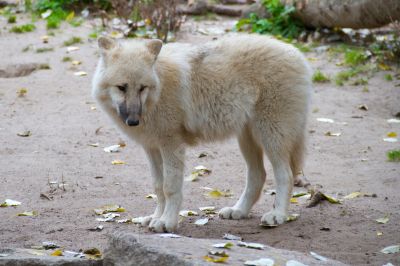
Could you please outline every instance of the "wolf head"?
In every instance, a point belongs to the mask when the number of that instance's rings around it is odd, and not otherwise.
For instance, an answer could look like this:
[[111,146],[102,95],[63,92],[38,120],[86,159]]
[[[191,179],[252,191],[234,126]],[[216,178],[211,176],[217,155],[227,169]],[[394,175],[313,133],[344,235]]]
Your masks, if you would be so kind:
[[129,126],[136,126],[140,124],[141,119],[144,114],[153,104],[157,102],[160,94],[160,88],[159,81],[154,65],[163,43],[159,40],[151,40],[133,41],[121,43],[106,37],[100,37],[98,41],[101,57],[93,81],[93,87],[92,91],[93,95],[98,101],[108,112],[112,112],[120,117],[125,124]]

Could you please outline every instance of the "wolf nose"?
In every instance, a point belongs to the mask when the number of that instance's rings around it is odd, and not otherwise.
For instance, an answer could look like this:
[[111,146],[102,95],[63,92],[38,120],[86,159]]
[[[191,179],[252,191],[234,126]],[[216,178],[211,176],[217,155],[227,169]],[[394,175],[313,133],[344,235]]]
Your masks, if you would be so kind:
[[134,119],[130,118],[129,117],[126,121],[126,124],[129,126],[137,126],[139,124],[139,120]]

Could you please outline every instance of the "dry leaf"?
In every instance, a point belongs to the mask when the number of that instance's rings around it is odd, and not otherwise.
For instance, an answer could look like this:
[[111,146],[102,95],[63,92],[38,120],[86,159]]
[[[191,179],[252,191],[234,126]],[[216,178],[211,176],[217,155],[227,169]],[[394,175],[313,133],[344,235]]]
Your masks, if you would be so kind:
[[386,71],[391,70],[391,67],[388,65],[383,63],[379,63],[378,66],[381,70]]
[[329,118],[317,118],[317,121],[327,123],[334,123],[334,120]]
[[199,207],[200,211],[204,212],[206,214],[216,214],[216,210],[215,206],[207,206],[203,207]]
[[132,223],[132,219],[119,219],[121,220],[116,220],[117,223]]
[[296,198],[292,198],[294,197],[290,198],[290,203],[297,204],[298,203],[298,199]]
[[110,153],[119,152],[119,148],[122,147],[118,144],[116,145],[112,145],[104,148],[103,150],[106,152]]
[[228,240],[236,240],[241,241],[242,239],[241,237],[230,234],[224,234],[222,238]]
[[208,175],[211,173],[211,170],[208,169],[204,166],[200,165],[195,167],[194,166],[194,170],[187,178],[186,176],[185,181],[193,181],[191,182],[198,180],[198,177]]
[[125,162],[121,160],[114,160],[110,163],[112,163],[112,165],[121,165],[125,164]]
[[385,254],[392,254],[400,252],[400,245],[391,245],[393,246],[389,246],[384,248],[379,252],[381,252]]
[[329,131],[325,133],[325,136],[330,136],[337,137],[341,135],[341,133],[339,132],[333,132]]
[[150,199],[157,199],[157,195],[153,194],[149,194],[145,196],[147,197],[145,198]]
[[393,143],[398,141],[398,139],[396,138],[383,138],[383,141],[388,142],[389,142]]
[[74,75],[77,76],[87,76],[87,72],[83,71],[77,71],[79,72],[75,72]]
[[62,250],[58,249],[56,250],[52,253],[51,252],[51,256],[63,256],[63,254]]
[[378,235],[376,236],[382,236],[383,234],[383,232],[379,232],[379,230],[376,234]]
[[67,22],[72,21],[72,20],[75,16],[75,12],[73,11],[69,13],[65,19]]
[[269,258],[261,258],[257,260],[255,260],[249,261],[251,260],[245,261],[244,265],[251,266],[274,266],[275,264],[274,260]]
[[90,228],[87,230],[92,231],[102,231],[104,227],[103,225],[99,225],[93,228]]
[[202,226],[208,223],[209,219],[207,218],[204,218],[196,220],[194,224],[197,225]]
[[208,252],[209,254],[210,255],[222,257],[229,257],[229,255],[225,252],[227,251],[215,250],[217,251],[213,250],[211,250]]
[[[213,244],[212,246],[215,248],[221,248],[230,249],[233,245],[234,247],[233,243],[229,242],[225,242],[227,243],[221,243]],[[236,240],[241,240],[241,238],[240,238]]]
[[205,194],[207,196],[213,198],[225,197],[229,197],[233,195],[230,191],[231,190],[227,190],[221,191],[217,189],[214,189],[209,192]]
[[24,131],[16,134],[19,136],[22,137],[27,137],[31,136],[31,131]]
[[207,255],[203,257],[204,260],[208,262],[219,263],[223,263],[227,261],[229,257],[219,257],[209,256]]
[[353,192],[348,195],[343,198],[345,199],[351,199],[356,198],[362,195],[362,193],[360,192]]
[[365,111],[368,111],[368,106],[364,104],[360,105],[359,104],[358,109]]
[[73,66],[76,66],[81,64],[83,62],[76,60],[74,60],[71,62]]
[[6,199],[3,203],[0,204],[0,207],[4,207],[17,206],[21,205],[21,202],[10,199]]
[[179,212],[179,215],[183,217],[194,216],[198,216],[198,213],[196,211],[188,210],[183,210]]
[[49,36],[45,35],[43,36],[41,36],[40,39],[41,39],[43,43],[48,43],[49,39]]
[[36,216],[37,214],[37,212],[35,211],[26,211],[22,213],[18,213],[17,216]]
[[67,47],[67,51],[68,53],[71,52],[79,50],[81,48],[74,46],[69,46],[71,47]]
[[24,97],[27,93],[29,91],[25,88],[21,88],[17,91],[18,97]]
[[88,146],[94,147],[98,147],[99,145],[99,143],[89,143]]
[[395,132],[389,132],[387,135],[387,137],[393,138],[397,137],[397,133]]
[[315,259],[326,262],[327,261],[329,260],[327,258],[316,253],[311,251],[310,253]]
[[238,246],[250,248],[255,249],[263,250],[265,247],[265,245],[257,243],[245,242],[241,242],[241,241],[237,243]]
[[102,256],[102,255],[99,249],[95,248],[91,248],[91,249],[84,250],[83,252],[86,256],[87,254],[89,258],[101,258]]
[[380,224],[385,224],[389,221],[389,217],[387,216],[384,217],[376,219],[376,222]]

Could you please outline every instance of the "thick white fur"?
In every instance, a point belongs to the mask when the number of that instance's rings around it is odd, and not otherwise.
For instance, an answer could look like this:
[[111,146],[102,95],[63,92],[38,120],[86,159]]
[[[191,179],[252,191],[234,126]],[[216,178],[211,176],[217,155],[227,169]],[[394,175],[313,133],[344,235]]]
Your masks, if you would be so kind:
[[[225,207],[219,212],[222,218],[240,219],[248,216],[251,208],[260,195],[266,176],[263,164],[263,151],[272,163],[277,186],[277,191],[274,208],[262,216],[261,222],[272,225],[283,224],[287,219],[290,196],[296,174],[302,169],[305,141],[305,133],[311,86],[310,69],[303,55],[292,46],[268,37],[248,35],[234,37],[229,37],[196,46],[185,44],[168,44],[162,47],[158,55],[160,42],[135,40],[123,43],[117,43],[110,39],[102,38],[99,42],[102,57],[99,62],[93,82],[93,95],[103,109],[126,135],[143,146],[150,160],[155,192],[158,197],[158,205],[153,215],[144,218],[143,224],[149,224],[150,229],[157,232],[176,230],[182,198],[182,186],[184,161],[184,147],[203,141],[212,141],[225,139],[231,136],[237,136],[242,153],[247,163],[248,173],[245,190],[234,207]],[[123,102],[128,106],[140,103],[143,108],[138,126],[128,127],[118,114],[117,108]],[[127,92],[120,92],[116,86],[120,84],[128,84]],[[143,92],[139,92],[139,86],[147,86]]]

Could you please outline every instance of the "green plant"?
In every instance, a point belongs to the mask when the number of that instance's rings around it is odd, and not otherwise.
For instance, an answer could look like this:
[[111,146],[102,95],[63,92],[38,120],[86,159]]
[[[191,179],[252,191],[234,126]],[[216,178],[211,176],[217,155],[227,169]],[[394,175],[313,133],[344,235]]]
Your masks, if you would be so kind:
[[393,78],[391,74],[385,74],[384,78],[385,78],[386,81],[393,81]]
[[368,58],[368,57],[363,49],[348,49],[345,51],[344,60],[345,64],[352,66],[356,66],[361,64],[365,62]]
[[317,70],[313,75],[312,80],[314,81],[312,82],[320,83],[329,82],[330,80],[330,78],[324,74],[319,70]]
[[65,57],[63,57],[62,62],[67,62],[72,61],[72,58],[67,56]]
[[387,157],[389,161],[394,162],[400,162],[400,150],[391,150],[393,151],[388,151],[387,153]]
[[239,20],[236,26],[236,30],[242,30],[246,26],[250,26],[251,31],[262,34],[269,33],[275,35],[279,35],[283,36],[287,38],[296,38],[302,31],[304,27],[300,21],[292,16],[295,11],[295,7],[282,4],[279,0],[263,0],[263,4],[271,16],[268,18],[260,18],[255,14],[250,14],[250,17]]
[[17,26],[13,26],[10,30],[10,32],[17,33],[22,33],[31,32],[35,30],[36,29],[35,25],[31,24],[22,24],[24,25]]
[[11,24],[12,23],[16,23],[16,16],[14,15],[10,15],[7,20],[7,22]]
[[[376,67],[370,64],[364,64],[366,65],[361,65],[354,67],[351,68],[347,70],[341,71],[335,75],[335,81],[336,85],[341,86],[343,86],[345,81],[348,81],[349,79],[354,77],[361,73],[367,73],[371,74],[372,72],[376,71]],[[359,80],[360,84],[357,85],[364,85],[369,82],[364,78]]]
[[66,46],[70,46],[75,44],[82,43],[82,39],[79,37],[74,37],[76,36],[72,37],[69,40],[65,41],[64,41],[63,45]]
[[55,50],[51,47],[44,47],[42,48],[38,48],[36,49],[36,53],[43,53],[53,51]]

